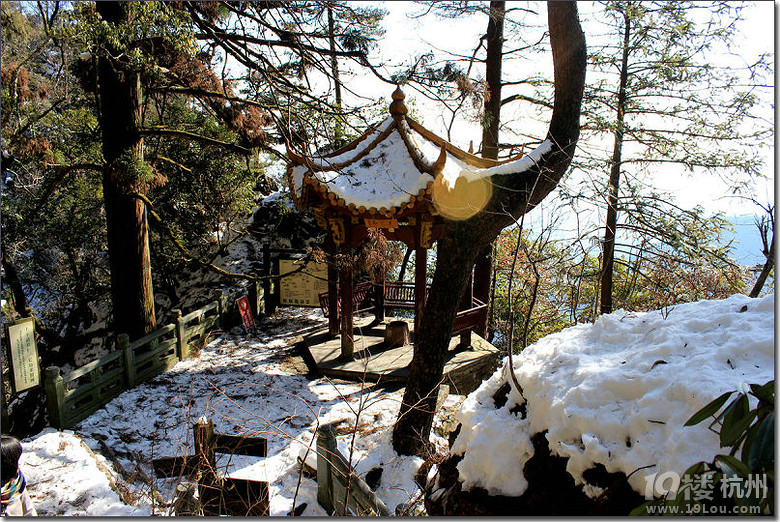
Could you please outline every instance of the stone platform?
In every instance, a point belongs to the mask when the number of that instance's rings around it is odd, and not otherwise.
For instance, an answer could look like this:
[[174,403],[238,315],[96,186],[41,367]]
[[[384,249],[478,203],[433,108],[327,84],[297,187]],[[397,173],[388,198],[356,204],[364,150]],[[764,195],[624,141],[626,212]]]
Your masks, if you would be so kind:
[[[413,346],[409,345],[389,349],[384,343],[385,325],[390,321],[407,319],[389,318],[380,323],[373,322],[373,317],[354,317],[354,360],[340,360],[340,336],[331,337],[326,329],[304,337],[301,346],[302,356],[311,370],[323,375],[346,380],[387,383],[392,382],[405,383],[408,376],[408,367],[413,357]],[[501,352],[482,337],[472,333],[470,346],[460,346],[460,336],[453,337],[450,342],[448,358],[444,370],[444,384],[450,385],[450,393],[465,394],[476,389],[482,381],[494,372],[501,358]],[[414,322],[409,318],[410,331]]]

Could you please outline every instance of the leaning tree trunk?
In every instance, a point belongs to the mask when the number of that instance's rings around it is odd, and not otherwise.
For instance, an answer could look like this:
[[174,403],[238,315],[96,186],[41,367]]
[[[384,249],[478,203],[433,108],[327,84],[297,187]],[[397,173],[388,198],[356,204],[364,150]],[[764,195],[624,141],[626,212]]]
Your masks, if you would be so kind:
[[453,294],[462,296],[468,281],[468,276],[476,256],[476,250],[459,235],[450,234],[437,243],[437,263],[424,313],[415,335],[417,342],[415,346],[413,360],[410,365],[405,394],[393,437],[394,449],[401,454],[417,454],[428,457],[428,441],[435,411],[438,389],[441,382],[453,325],[460,301],[452,298]]
[[749,295],[752,298],[757,298],[760,294],[761,291],[767,280],[769,275],[774,267],[775,246],[774,239],[774,232],[772,231],[771,245],[768,250],[765,250],[765,256],[766,260],[758,277],[754,286]]
[[438,242],[437,264],[431,289],[422,318],[418,342],[415,346],[406,388],[393,434],[393,446],[397,453],[426,455],[437,395],[457,309],[477,253],[494,239],[503,228],[512,224],[519,216],[535,207],[556,187],[571,162],[579,135],[579,123],[586,65],[585,40],[578,19],[576,2],[548,2],[548,15],[555,80],[554,107],[547,138],[553,147],[532,168],[518,173],[496,176],[491,200],[482,212],[465,221],[447,221],[447,236]]
[[613,308],[613,289],[614,255],[619,197],[619,189],[622,166],[622,149],[624,138],[624,129],[626,98],[626,90],[628,75],[629,42],[631,32],[630,17],[625,13],[624,36],[619,87],[616,111],[617,116],[607,198],[607,210],[605,231],[602,256],[602,266],[600,276],[600,314],[606,314],[611,313]]
[[[139,131],[141,115],[141,98],[140,75],[119,59],[119,52],[109,46],[106,53],[99,58],[98,77],[103,152],[106,163],[103,179],[103,194],[105,207],[113,312],[113,328],[118,333],[128,333],[134,340],[155,329],[155,314],[150,261],[149,236],[146,209],[142,201],[132,196],[133,192],[143,192],[144,180],[139,178],[143,162],[143,141]],[[109,24],[119,24],[127,19],[127,5],[122,2],[96,2],[97,11]]]

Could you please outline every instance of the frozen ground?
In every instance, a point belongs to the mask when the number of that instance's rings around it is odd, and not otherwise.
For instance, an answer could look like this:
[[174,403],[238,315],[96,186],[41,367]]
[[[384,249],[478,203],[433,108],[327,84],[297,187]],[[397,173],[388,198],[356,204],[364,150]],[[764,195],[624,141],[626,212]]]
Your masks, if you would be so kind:
[[[178,363],[172,370],[119,396],[72,430],[60,432],[50,429],[22,442],[25,450],[20,463],[40,515],[143,516],[168,513],[175,481],[154,479],[150,464],[152,458],[192,453],[192,423],[204,414],[213,420],[217,432],[267,437],[268,457],[264,459],[236,456],[222,465],[231,476],[270,482],[270,515],[284,516],[296,506],[306,505],[302,515],[327,515],[316,501],[316,481],[300,474],[299,456],[305,456],[318,423],[337,422],[338,443],[343,454],[350,458],[361,476],[375,467],[384,468],[377,493],[391,510],[419,494],[413,479],[423,459],[397,456],[390,446],[391,427],[398,410],[402,390],[387,391],[367,385],[306,378],[299,361],[291,357],[295,334],[324,322],[319,311],[280,309],[276,316],[264,322],[251,336],[238,327],[211,342],[194,358]],[[450,396],[445,409],[452,414],[458,397]],[[444,452],[447,442],[436,436],[437,445]],[[307,462],[316,466],[316,456],[310,451]],[[358,432],[352,445],[355,424]]]
[[[529,437],[545,429],[552,453],[569,458],[567,470],[582,484],[582,472],[600,462],[609,472],[624,471],[636,491],[644,492],[646,474],[683,470],[698,460],[710,460],[719,451],[717,435],[704,424],[683,428],[684,421],[708,401],[747,382],[762,384],[774,378],[774,295],[755,300],[738,295],[725,300],[684,304],[669,310],[635,314],[621,311],[599,318],[594,325],[579,325],[542,339],[515,358],[515,370],[526,399],[527,417],[518,414],[519,393],[511,389],[506,404],[497,409],[492,396],[508,379],[501,370],[465,399],[451,395],[433,425],[440,434],[443,423],[451,427],[455,416],[463,425],[452,452],[466,454],[458,466],[464,487],[481,486],[496,494],[519,495],[527,488],[522,465],[534,454]],[[248,337],[239,327],[209,343],[195,358],[180,363],[170,371],[120,396],[69,432],[46,431],[25,441],[21,464],[40,515],[135,515],[166,514],[175,482],[153,479],[149,463],[153,457],[182,455],[192,451],[191,424],[202,415],[212,418],[219,432],[268,437],[268,458],[235,457],[224,467],[232,476],[269,481],[271,515],[284,515],[305,504],[302,515],[326,515],[316,501],[316,482],[301,473],[298,457],[307,455],[318,423],[337,422],[338,445],[362,475],[376,467],[384,469],[377,493],[390,509],[420,496],[413,479],[422,461],[414,457],[400,457],[391,449],[390,436],[402,390],[389,391],[356,384],[307,379],[298,359],[291,357],[296,334],[324,323],[320,313],[283,309]],[[440,451],[447,451],[444,439],[437,434],[434,441]],[[595,496],[599,489],[585,484],[587,492]],[[311,451],[305,459],[313,465],[316,459]]]

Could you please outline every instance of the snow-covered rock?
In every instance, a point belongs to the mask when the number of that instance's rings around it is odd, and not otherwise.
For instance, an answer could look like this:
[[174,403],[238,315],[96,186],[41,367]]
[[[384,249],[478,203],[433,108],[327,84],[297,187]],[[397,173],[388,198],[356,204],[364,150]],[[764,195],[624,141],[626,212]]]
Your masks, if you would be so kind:
[[508,381],[506,364],[464,401],[459,416],[462,427],[450,453],[462,457],[457,467],[463,490],[483,487],[490,495],[521,496],[528,487],[523,467],[534,454],[533,436],[545,431],[551,454],[568,459],[566,470],[591,498],[602,490],[587,483],[582,474],[600,463],[611,473],[624,472],[635,492],[644,493],[646,475],[670,471],[681,473],[691,465],[721,453],[717,434],[706,423],[684,428],[685,420],[714,398],[745,383],[763,384],[774,379],[774,295],[756,299],[737,294],[727,299],[683,304],[669,310],[640,313],[620,311],[600,317],[594,324],[578,325],[544,338],[514,357],[514,370],[525,396],[527,416],[517,411],[523,397],[512,387],[505,404],[497,408],[494,396]]

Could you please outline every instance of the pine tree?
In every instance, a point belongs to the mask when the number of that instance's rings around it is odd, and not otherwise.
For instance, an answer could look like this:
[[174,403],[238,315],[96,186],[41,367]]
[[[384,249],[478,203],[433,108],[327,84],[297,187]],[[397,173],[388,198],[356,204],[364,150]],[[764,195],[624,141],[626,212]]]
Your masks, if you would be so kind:
[[[589,180],[601,180],[604,166],[608,167],[609,175],[606,184],[596,181],[596,193],[589,196],[596,202],[606,196],[606,211],[600,280],[600,312],[609,313],[613,308],[613,283],[614,263],[626,261],[616,258],[618,229],[639,239],[639,243],[624,243],[623,252],[636,257],[649,248],[659,255],[703,256],[721,266],[725,261],[724,251],[710,245],[698,244],[696,227],[709,225],[699,211],[677,209],[668,204],[669,196],[648,190],[647,173],[669,172],[673,167],[724,176],[737,191],[761,174],[759,148],[772,132],[766,121],[757,117],[757,78],[767,69],[764,60],[740,66],[729,66],[729,56],[724,56],[733,40],[743,6],[727,2],[642,2],[621,0],[605,2],[600,14],[611,41],[593,52],[590,59],[594,74],[586,92],[584,140],[611,139],[610,159],[594,153],[580,155],[574,168],[584,172]],[[656,242],[641,241],[652,237]]]

